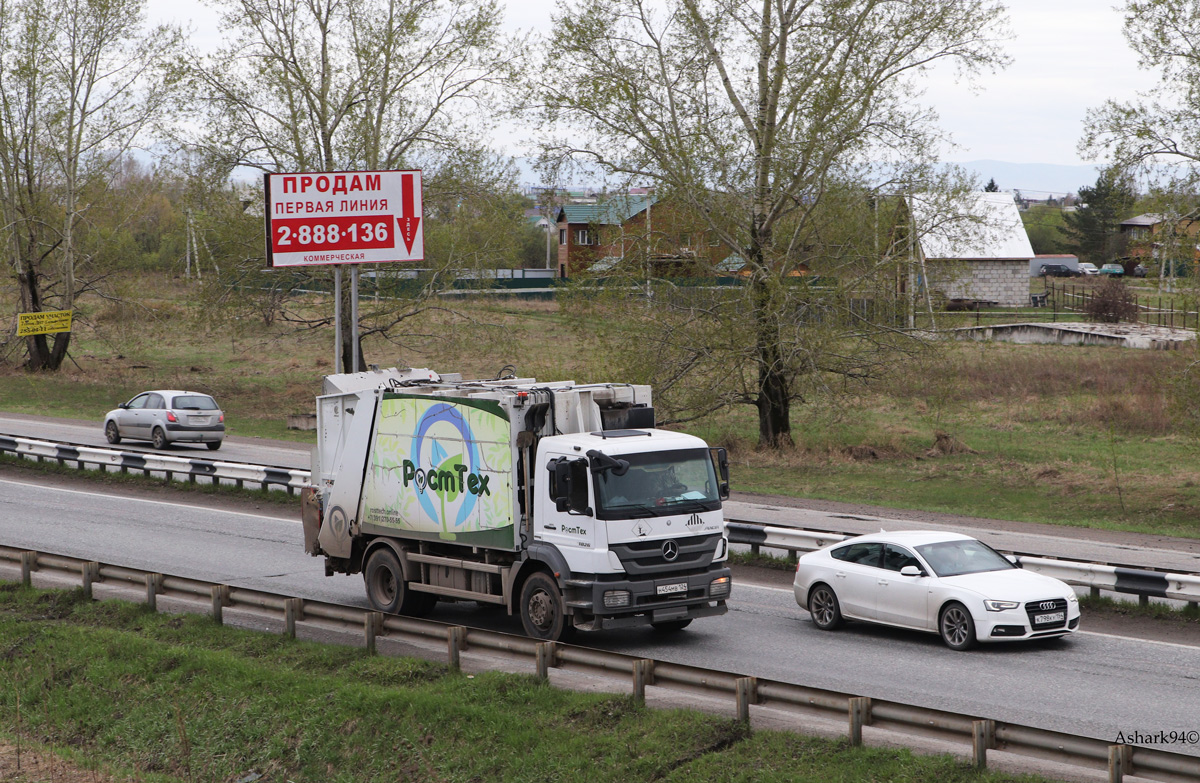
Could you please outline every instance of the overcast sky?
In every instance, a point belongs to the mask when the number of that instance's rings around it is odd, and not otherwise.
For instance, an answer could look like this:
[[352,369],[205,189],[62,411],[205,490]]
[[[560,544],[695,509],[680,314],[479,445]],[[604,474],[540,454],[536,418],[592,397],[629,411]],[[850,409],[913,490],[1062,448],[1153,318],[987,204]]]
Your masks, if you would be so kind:
[[[1013,62],[1006,70],[979,78],[976,92],[954,82],[949,73],[929,80],[926,101],[940,113],[942,125],[962,148],[945,156],[952,161],[995,160],[1016,163],[1083,164],[1074,147],[1082,133],[1085,111],[1109,98],[1126,101],[1155,83],[1155,75],[1138,69],[1135,56],[1122,37],[1122,16],[1109,0],[1007,0],[1014,39],[1004,45]],[[215,14],[195,0],[148,0],[150,18],[191,25],[196,43],[205,49],[217,40]],[[511,28],[548,30],[551,3],[507,0],[507,23]],[[522,154],[520,149],[506,149],[508,154]]]

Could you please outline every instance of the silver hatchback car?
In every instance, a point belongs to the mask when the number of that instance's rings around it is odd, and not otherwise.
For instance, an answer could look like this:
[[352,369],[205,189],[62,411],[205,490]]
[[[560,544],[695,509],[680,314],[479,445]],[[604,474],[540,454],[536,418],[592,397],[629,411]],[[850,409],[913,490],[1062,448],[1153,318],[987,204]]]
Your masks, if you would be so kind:
[[224,415],[214,399],[207,394],[175,390],[155,390],[142,393],[106,414],[104,428],[108,443],[117,444],[124,438],[151,441],[156,449],[163,449],[175,442],[202,442],[211,450],[220,449],[225,432]]

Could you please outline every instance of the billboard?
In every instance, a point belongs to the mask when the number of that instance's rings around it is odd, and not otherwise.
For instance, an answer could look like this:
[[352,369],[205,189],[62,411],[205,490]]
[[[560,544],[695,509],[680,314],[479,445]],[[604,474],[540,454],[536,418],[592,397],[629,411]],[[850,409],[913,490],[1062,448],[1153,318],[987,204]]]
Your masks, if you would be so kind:
[[364,526],[374,526],[392,534],[490,547],[515,548],[513,458],[509,419],[495,402],[456,400],[417,395],[386,394],[381,401],[375,438],[370,454],[360,516]]
[[264,175],[267,262],[273,267],[287,267],[423,260],[422,197],[421,170],[401,171],[280,173]]

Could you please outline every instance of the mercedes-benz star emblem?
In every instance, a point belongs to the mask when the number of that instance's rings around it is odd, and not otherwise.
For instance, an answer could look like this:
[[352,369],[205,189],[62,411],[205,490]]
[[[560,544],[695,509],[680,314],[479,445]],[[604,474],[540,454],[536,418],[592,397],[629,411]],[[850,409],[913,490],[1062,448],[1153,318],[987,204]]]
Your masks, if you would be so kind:
[[667,540],[662,546],[662,552],[664,560],[671,562],[677,558],[679,552],[677,543],[673,540]]

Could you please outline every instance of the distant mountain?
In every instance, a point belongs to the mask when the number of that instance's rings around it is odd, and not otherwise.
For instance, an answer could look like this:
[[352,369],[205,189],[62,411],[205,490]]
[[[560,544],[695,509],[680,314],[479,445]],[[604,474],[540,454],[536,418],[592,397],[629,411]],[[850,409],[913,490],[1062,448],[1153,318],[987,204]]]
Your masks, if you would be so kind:
[[1094,186],[1100,170],[1096,165],[1076,165],[1021,163],[1013,163],[989,160],[961,162],[956,164],[976,173],[982,186],[993,178],[1000,190],[1007,191],[1019,190],[1025,196],[1040,198],[1050,195],[1061,196],[1067,193],[1078,193],[1081,186]]

